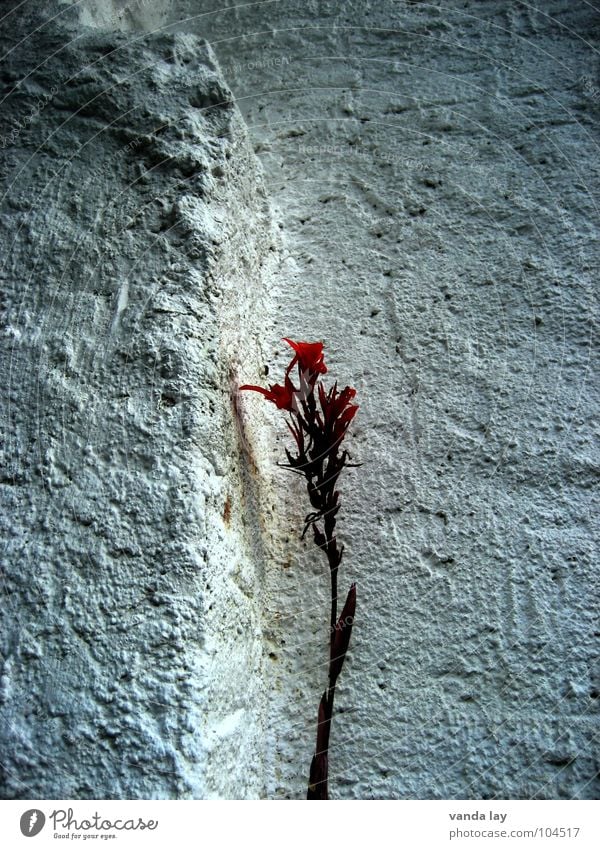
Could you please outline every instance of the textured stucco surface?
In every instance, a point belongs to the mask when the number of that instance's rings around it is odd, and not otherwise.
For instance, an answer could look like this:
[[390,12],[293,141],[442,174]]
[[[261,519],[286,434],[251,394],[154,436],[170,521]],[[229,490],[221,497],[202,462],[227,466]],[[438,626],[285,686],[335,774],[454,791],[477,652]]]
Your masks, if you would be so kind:
[[[600,682],[596,522],[591,495],[598,482],[598,405],[593,376],[597,365],[593,327],[598,259],[598,17],[588,3],[267,2],[241,5],[185,0],[173,3],[81,3],[77,8],[83,23],[134,32],[162,27],[207,38],[247,124],[283,241],[275,284],[263,276],[255,297],[274,299],[274,319],[241,324],[247,339],[258,335],[266,353],[243,349],[239,377],[254,383],[274,376],[284,363],[281,335],[326,341],[332,375],[358,387],[362,407],[352,432],[356,457],[364,463],[343,480],[344,511],[340,531],[347,545],[341,587],[357,579],[359,607],[350,654],[340,682],[331,753],[331,795],[344,798],[598,798],[598,725]],[[258,505],[264,522],[248,521],[249,559],[261,581],[248,592],[263,610],[264,691],[267,695],[263,779],[247,792],[279,798],[302,797],[313,744],[317,702],[325,680],[326,575],[318,556],[298,541],[306,499],[298,480],[275,468],[287,437],[259,399],[243,398],[239,403],[258,472],[250,505]],[[248,768],[245,756],[227,762],[231,775]],[[217,613],[206,631],[218,638]],[[215,792],[239,793],[232,784]],[[154,457],[162,436],[147,451]]]
[[[251,356],[269,305],[258,281],[272,242],[268,205],[242,121],[206,44],[195,35],[157,35],[134,41],[125,36],[83,31],[75,40],[57,28],[24,22],[2,32],[3,134],[23,125],[2,149],[3,197],[0,211],[2,328],[2,462],[0,523],[3,537],[0,737],[3,798],[255,797],[264,794],[262,723],[265,704],[261,638],[262,595],[256,534],[247,535],[240,517],[253,522],[257,489],[230,399],[240,362]],[[50,97],[29,121],[43,95]],[[239,758],[245,769],[229,769]]]
[[[345,482],[346,583],[358,579],[359,605],[350,661],[341,678],[340,707],[333,734],[332,793],[345,798],[598,797],[598,624],[597,525],[591,497],[598,480],[598,406],[593,377],[597,351],[592,334],[598,266],[598,16],[588,3],[264,3],[225,10],[221,4],[182,2],[173,16],[209,38],[244,115],[266,173],[267,187],[284,223],[287,252],[275,334],[325,339],[336,376],[359,387],[363,405],[354,427],[356,451],[364,465]],[[286,613],[278,680],[282,697],[276,734],[281,756],[278,795],[301,795],[303,778],[296,765],[310,756],[314,712],[323,679],[326,580],[317,557],[294,551],[296,504],[288,503],[289,524],[280,541],[282,567],[271,571],[276,610]]]

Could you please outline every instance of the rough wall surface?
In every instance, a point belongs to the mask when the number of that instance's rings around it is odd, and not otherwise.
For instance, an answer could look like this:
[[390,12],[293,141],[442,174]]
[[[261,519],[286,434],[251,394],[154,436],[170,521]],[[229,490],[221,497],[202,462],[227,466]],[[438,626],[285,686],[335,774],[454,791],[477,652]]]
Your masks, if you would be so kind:
[[[276,328],[254,326],[268,346],[282,336],[326,340],[332,374],[358,387],[362,406],[354,431],[355,452],[364,465],[343,481],[346,553],[341,581],[359,580],[359,608],[349,660],[340,682],[331,753],[331,794],[342,798],[594,798],[598,796],[598,719],[600,684],[596,534],[591,497],[597,478],[598,405],[591,378],[595,365],[593,284],[597,276],[598,118],[600,87],[594,75],[599,25],[589,3],[405,2],[268,2],[227,6],[217,1],[78,3],[82,23],[136,32],[165,26],[208,38],[249,127],[286,244],[277,286]],[[252,535],[254,561],[266,561],[264,649],[268,654],[267,750],[277,757],[265,764],[265,796],[302,797],[313,744],[317,702],[325,679],[326,575],[316,553],[297,542],[305,503],[301,484],[274,469],[287,438],[258,400],[240,404],[254,440],[265,429],[263,448],[255,454],[264,493],[275,487],[277,511],[267,516],[260,491],[246,501],[261,508],[265,527]],[[240,376],[254,383],[263,379],[264,359],[248,350]],[[152,458],[163,447],[159,435],[156,443],[140,440]],[[283,363],[273,351],[268,362],[272,377]],[[193,652],[186,632],[181,645]]]
[[[598,797],[599,658],[597,536],[591,497],[598,480],[598,405],[592,377],[597,349],[592,338],[598,258],[598,16],[590,4],[574,2],[504,3],[278,2],[244,5],[182,1],[172,11],[175,28],[195,29],[209,39],[249,126],[283,225],[287,247],[276,334],[327,341],[333,375],[358,387],[363,404],[354,428],[356,452],[365,465],[343,481],[346,553],[341,585],[357,578],[359,604],[349,667],[343,671],[332,741],[332,794],[343,798]],[[315,713],[324,678],[327,578],[316,554],[294,549],[302,519],[297,502],[289,501],[271,574],[273,610],[282,613],[280,638],[277,744],[281,753],[276,795],[301,795],[314,732]],[[283,492],[295,484],[279,472]]]
[[3,537],[0,737],[3,798],[110,798],[253,797],[264,795],[262,594],[256,534],[247,535],[242,520],[252,523],[256,489],[232,413],[231,392],[241,360],[258,357],[253,347],[270,309],[259,280],[271,242],[268,206],[243,122],[203,40],[194,35],[125,36],[83,30],[72,36],[57,26],[13,21],[2,28],[2,203],[0,211],[2,323],[2,462],[0,523]]

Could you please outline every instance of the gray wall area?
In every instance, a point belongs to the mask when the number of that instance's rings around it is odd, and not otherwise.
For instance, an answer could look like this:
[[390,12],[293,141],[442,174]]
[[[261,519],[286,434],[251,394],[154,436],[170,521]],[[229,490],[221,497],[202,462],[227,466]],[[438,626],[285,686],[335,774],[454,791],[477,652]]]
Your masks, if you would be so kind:
[[[262,668],[263,569],[254,531],[247,533],[240,516],[253,528],[259,494],[231,401],[239,364],[256,359],[256,343],[269,311],[261,279],[272,243],[270,215],[262,180],[240,115],[205,43],[195,34],[158,34],[138,39],[97,30],[73,38],[49,26],[32,35],[28,25],[16,50],[8,37],[3,40],[4,134],[9,133],[2,155],[5,179],[1,214],[3,326],[2,341],[2,588],[3,598],[1,724],[3,796],[32,798],[255,797],[265,793],[262,732],[266,699]],[[240,759],[244,769],[229,769]]]
[[347,443],[358,466],[340,480],[341,593],[356,580],[359,600],[349,655],[339,681],[330,752],[330,796],[345,799],[598,799],[600,678],[597,548],[598,420],[596,317],[599,173],[598,12],[587,2],[267,2],[49,2],[44,13],[6,8],[2,29],[2,202],[0,208],[3,385],[1,498],[3,616],[0,699],[4,798],[303,798],[327,664],[328,574],[312,542],[299,539],[309,506],[302,480],[277,466],[291,440],[281,417],[258,397],[235,392],[243,382],[266,385],[280,379],[289,355],[280,337],[324,341],[330,379],[356,386],[360,408]]

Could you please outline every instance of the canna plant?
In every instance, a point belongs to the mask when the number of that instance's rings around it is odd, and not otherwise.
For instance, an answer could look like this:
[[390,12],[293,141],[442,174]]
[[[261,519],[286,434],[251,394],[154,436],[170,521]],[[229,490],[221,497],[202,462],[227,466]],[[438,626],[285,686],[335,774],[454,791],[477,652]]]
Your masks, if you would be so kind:
[[321,378],[327,372],[322,343],[297,342],[284,338],[295,352],[285,372],[283,384],[272,384],[269,389],[252,385],[243,385],[239,389],[256,391],[289,415],[287,425],[295,441],[295,451],[285,450],[288,463],[279,464],[305,477],[311,510],[306,516],[302,538],[311,530],[316,545],[326,556],[330,574],[331,602],[328,682],[319,704],[315,753],[310,766],[307,799],[328,800],[328,752],[336,683],[342,668],[349,644],[356,608],[356,584],[351,584],[341,613],[338,617],[338,573],[344,549],[338,542],[335,531],[337,515],[340,508],[339,493],[336,488],[339,476],[345,467],[356,465],[348,462],[351,455],[341,445],[359,406],[352,402],[357,392],[349,386],[339,391],[336,382],[327,390]]

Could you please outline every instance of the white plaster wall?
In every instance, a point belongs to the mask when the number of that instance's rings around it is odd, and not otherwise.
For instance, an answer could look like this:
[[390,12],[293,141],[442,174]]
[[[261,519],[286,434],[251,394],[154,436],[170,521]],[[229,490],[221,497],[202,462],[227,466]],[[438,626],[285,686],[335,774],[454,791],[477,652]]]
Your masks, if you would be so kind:
[[[151,30],[167,21],[173,31],[198,33],[208,39],[246,120],[283,240],[277,275],[256,288],[259,302],[269,293],[275,299],[275,322],[239,323],[264,346],[263,354],[242,351],[239,377],[254,383],[277,374],[285,361],[280,335],[326,341],[332,375],[359,388],[361,405],[352,441],[361,466],[342,481],[344,508],[340,531],[347,545],[341,587],[357,579],[359,605],[350,656],[340,681],[331,752],[331,793],[340,798],[593,798],[598,796],[598,589],[593,488],[597,482],[597,398],[593,383],[598,171],[597,17],[589,3],[542,2],[536,4],[376,2],[267,2],[241,5],[184,0],[173,3],[84,3],[77,6],[86,24]],[[247,446],[258,466],[248,504],[248,522],[251,565],[265,577],[248,591],[264,611],[262,644],[268,693],[260,796],[302,798],[314,737],[316,709],[326,673],[327,575],[315,552],[298,542],[306,501],[300,482],[275,467],[286,443],[285,431],[260,399],[241,399]],[[211,620],[206,632],[217,639],[222,630]],[[239,771],[249,762],[244,754],[235,761]],[[223,763],[235,775],[232,753]],[[226,597],[218,612],[231,614]],[[232,785],[214,791],[235,794]]]
[[[266,174],[268,193],[279,210],[286,244],[274,342],[281,336],[326,340],[333,375],[358,387],[362,406],[353,431],[355,451],[365,465],[342,481],[345,506],[340,531],[348,545],[341,586],[358,579],[358,611],[349,663],[340,680],[339,706],[332,737],[332,795],[345,798],[597,797],[599,700],[597,526],[592,497],[598,478],[598,408],[594,382],[596,348],[592,333],[598,265],[598,15],[588,3],[273,2],[244,5],[185,1],[175,4],[173,20],[208,37],[245,118]],[[313,740],[316,707],[324,676],[327,583],[322,562],[297,542],[301,508],[290,498],[270,575],[275,632],[278,721],[274,730],[280,757],[273,795],[301,796]],[[303,493],[283,471],[275,473],[283,492]],[[248,363],[247,378],[260,380],[259,364]],[[281,456],[286,437],[281,429],[279,446],[265,466]],[[259,423],[264,415],[260,400],[249,410]]]

